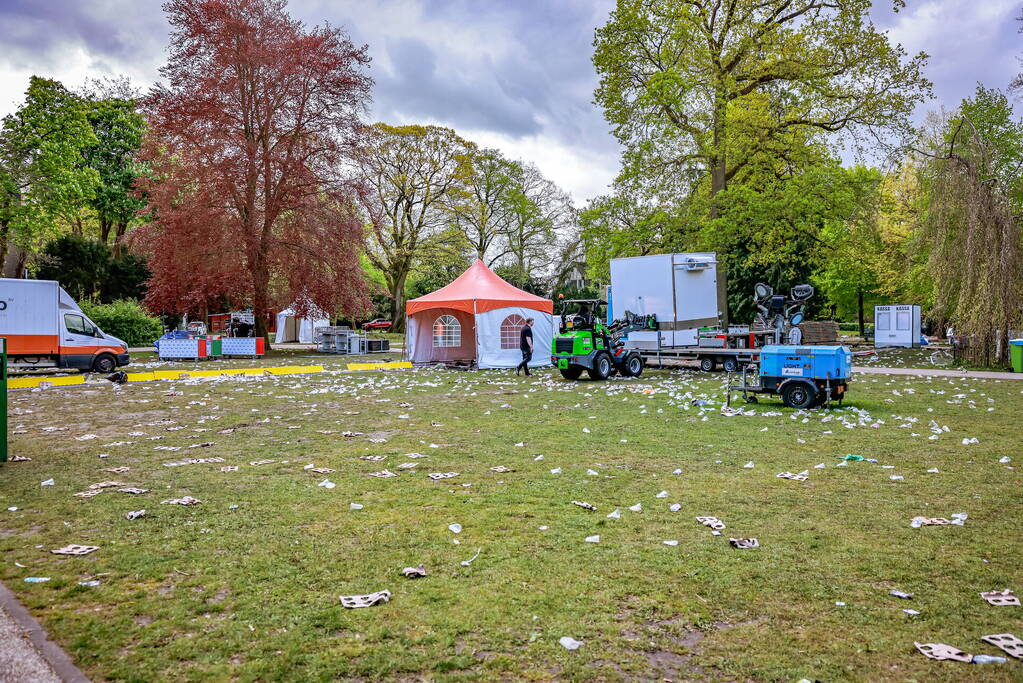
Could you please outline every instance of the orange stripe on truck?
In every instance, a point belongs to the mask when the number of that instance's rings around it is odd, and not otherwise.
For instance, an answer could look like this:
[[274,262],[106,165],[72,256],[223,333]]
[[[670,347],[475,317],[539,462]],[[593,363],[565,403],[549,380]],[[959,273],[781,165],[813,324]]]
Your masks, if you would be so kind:
[[60,355],[96,355],[102,353],[110,353],[116,356],[125,352],[120,346],[115,347],[109,346],[60,346],[59,351]]
[[58,353],[59,343],[59,335],[4,334],[7,340],[7,355],[50,355]]

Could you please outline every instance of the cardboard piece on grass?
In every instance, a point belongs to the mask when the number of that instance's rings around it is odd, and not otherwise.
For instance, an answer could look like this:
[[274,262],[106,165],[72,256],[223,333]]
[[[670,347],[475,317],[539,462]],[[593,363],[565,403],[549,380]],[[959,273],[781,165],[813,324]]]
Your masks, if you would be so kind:
[[423,564],[421,564],[417,567],[405,567],[402,571],[403,575],[407,578],[413,579],[416,578],[426,577],[427,573]]
[[360,456],[360,459],[375,462],[383,461],[388,456],[384,455],[369,455],[367,456]]
[[572,501],[572,504],[585,509],[593,511],[597,511],[597,507],[587,502],[581,501]]
[[1012,634],[1007,633],[1003,634],[997,634],[982,636],[981,640],[999,648],[1011,656],[1018,659],[1023,659],[1023,640]]
[[51,550],[51,554],[66,555],[86,555],[99,549],[99,546],[91,546],[74,544],[70,544],[59,549]]
[[119,488],[117,492],[121,492],[136,495],[148,493],[150,491],[147,489],[132,487]]
[[89,489],[95,490],[99,489],[115,487],[123,487],[128,486],[125,482],[109,481],[105,481],[89,485]]
[[19,455],[15,455],[10,457],[9,462],[22,462],[31,461],[31,458],[24,456]]
[[251,466],[259,466],[267,464],[271,464],[275,462],[275,460],[269,459],[253,461],[249,463]]
[[958,649],[945,644],[935,643],[923,643],[914,642],[915,646],[921,653],[930,658],[937,660],[953,660],[968,663],[972,662],[973,656]]
[[757,538],[730,538],[729,543],[734,547],[738,549],[751,549],[761,547]]
[[711,516],[699,516],[695,519],[702,524],[709,527],[714,530],[721,530],[725,528],[725,524],[715,517]]
[[125,514],[125,518],[128,520],[134,520],[140,518],[146,514],[146,509],[131,511]]
[[1020,602],[1019,598],[1015,596],[1012,590],[1007,589],[1002,591],[992,591],[980,593],[980,596],[986,600],[992,605],[997,606],[1020,606]]
[[350,609],[363,608],[382,603],[388,602],[392,596],[389,590],[382,590],[373,593],[362,595],[339,596],[343,607]]
[[161,501],[161,504],[193,505],[197,504],[201,502],[200,500],[190,496],[186,496],[176,499],[172,499]]
[[325,467],[315,467],[308,470],[314,473],[320,474],[324,474],[333,473],[335,470]]
[[94,489],[96,490],[91,490],[80,492],[73,494],[74,496],[83,498],[87,498],[92,497],[98,495],[102,493],[102,489]]
[[502,465],[500,466],[490,467],[491,471],[502,473],[514,472],[514,470]]
[[434,473],[429,473],[428,476],[433,480],[438,480],[456,477],[460,474],[456,472],[450,472],[442,473],[436,472]]
[[801,474],[796,474],[789,472],[782,472],[777,475],[776,474],[777,478],[783,478],[792,480],[797,481],[806,481],[809,476]]
[[398,474],[390,471],[386,469],[383,470],[369,473],[369,476],[380,478],[387,478],[400,476]]
[[129,471],[131,467],[123,466],[118,466],[120,467],[104,468],[102,471],[113,473],[124,473]]
[[239,466],[225,466],[220,468],[221,473],[222,472],[234,472],[239,470]]

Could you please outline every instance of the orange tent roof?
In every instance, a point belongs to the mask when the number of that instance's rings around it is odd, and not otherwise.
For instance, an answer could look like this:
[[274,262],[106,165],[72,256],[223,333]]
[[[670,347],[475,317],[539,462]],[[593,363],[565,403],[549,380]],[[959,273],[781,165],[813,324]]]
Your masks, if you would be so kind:
[[483,312],[506,307],[519,307],[528,308],[549,314],[553,312],[553,304],[551,300],[528,293],[508,283],[494,273],[480,260],[476,260],[468,269],[451,283],[431,293],[406,302],[406,314],[411,315],[421,311],[439,308],[449,308],[463,311],[468,313]]

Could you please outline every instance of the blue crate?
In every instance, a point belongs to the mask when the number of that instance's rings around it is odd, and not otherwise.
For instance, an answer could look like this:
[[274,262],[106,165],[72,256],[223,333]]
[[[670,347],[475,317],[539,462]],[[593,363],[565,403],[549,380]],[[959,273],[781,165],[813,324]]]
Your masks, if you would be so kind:
[[781,378],[800,377],[814,379],[848,379],[851,373],[851,351],[845,346],[807,346],[767,345],[760,350],[760,376],[765,377],[774,377]]

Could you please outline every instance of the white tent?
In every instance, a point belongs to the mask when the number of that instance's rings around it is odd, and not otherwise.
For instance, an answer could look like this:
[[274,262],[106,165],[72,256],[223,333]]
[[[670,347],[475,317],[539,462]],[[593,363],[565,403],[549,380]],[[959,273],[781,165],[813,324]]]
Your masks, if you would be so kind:
[[478,368],[509,368],[517,366],[522,358],[520,350],[520,331],[526,319],[533,318],[533,353],[530,366],[549,365],[554,328],[552,301],[523,291],[502,280],[478,259],[469,269],[450,284],[430,294],[407,302],[406,352],[409,360],[415,362],[475,360]]
[[330,322],[322,312],[316,310],[314,318],[298,318],[291,307],[283,310],[277,314],[275,343],[288,343],[292,342],[305,343],[315,343],[315,328],[329,326]]

